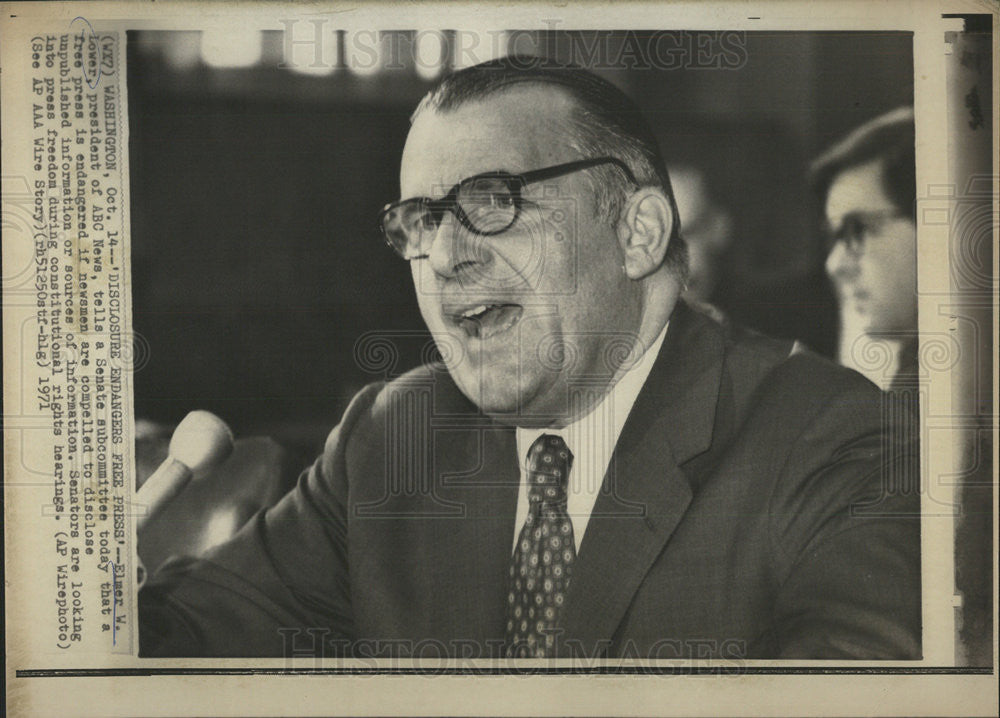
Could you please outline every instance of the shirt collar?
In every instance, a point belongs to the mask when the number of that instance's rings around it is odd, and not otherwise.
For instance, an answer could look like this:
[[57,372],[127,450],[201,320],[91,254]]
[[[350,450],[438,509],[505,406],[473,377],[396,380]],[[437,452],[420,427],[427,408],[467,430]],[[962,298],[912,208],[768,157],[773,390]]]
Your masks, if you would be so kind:
[[561,428],[530,428],[516,427],[516,439],[519,461],[523,468],[527,451],[538,437],[544,434],[558,435],[565,441],[571,452],[578,450],[580,440],[587,440],[585,429],[588,417],[602,409],[607,402],[613,402],[613,411],[608,415],[613,417],[613,437],[612,446],[616,445],[629,413],[647,379],[664,341],[669,325],[669,320],[654,341],[638,360],[633,364],[605,394],[590,412]]

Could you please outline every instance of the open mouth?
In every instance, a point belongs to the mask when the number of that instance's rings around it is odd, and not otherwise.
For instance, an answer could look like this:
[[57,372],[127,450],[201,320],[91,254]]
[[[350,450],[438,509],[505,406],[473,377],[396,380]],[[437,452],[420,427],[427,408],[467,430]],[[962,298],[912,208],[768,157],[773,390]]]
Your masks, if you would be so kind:
[[446,314],[456,326],[460,327],[469,337],[484,340],[507,331],[519,321],[523,313],[523,307],[517,304],[499,303],[482,303],[472,305],[453,311],[446,310]]

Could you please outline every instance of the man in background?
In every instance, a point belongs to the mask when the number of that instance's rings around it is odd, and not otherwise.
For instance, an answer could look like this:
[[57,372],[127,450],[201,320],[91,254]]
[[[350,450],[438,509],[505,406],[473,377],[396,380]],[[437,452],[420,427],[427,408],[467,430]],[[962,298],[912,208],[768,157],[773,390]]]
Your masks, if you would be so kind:
[[[853,131],[814,162],[811,172],[814,185],[823,204],[830,238],[826,268],[840,299],[841,331],[839,353],[840,362],[864,373],[884,389],[896,388],[917,375],[917,325],[914,130],[913,108],[903,107],[876,118]],[[864,359],[873,349],[866,346],[867,339],[881,342],[893,351],[888,367],[881,361],[874,367]],[[873,356],[882,357],[884,352],[875,351]]]
[[687,245],[689,258],[689,273],[684,298],[694,302],[710,303],[720,278],[722,261],[733,239],[733,223],[730,211],[712,196],[705,173],[700,169],[691,165],[680,164],[670,167],[670,179],[684,227],[684,239]]

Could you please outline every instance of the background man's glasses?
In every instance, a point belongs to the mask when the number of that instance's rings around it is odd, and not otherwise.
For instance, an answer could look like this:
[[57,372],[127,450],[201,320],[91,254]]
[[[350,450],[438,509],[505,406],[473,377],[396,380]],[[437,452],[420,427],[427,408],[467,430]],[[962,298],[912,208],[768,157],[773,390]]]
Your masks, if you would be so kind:
[[842,218],[840,226],[836,229],[829,232],[826,238],[826,249],[828,254],[839,242],[843,242],[846,250],[852,254],[857,255],[863,251],[866,239],[873,234],[878,233],[887,222],[905,217],[897,209],[883,209],[885,210],[860,211],[848,213]]
[[379,226],[388,244],[402,257],[407,260],[426,258],[446,212],[452,213],[463,227],[478,236],[493,236],[508,230],[517,221],[525,201],[521,192],[526,185],[604,164],[612,164],[620,168],[631,183],[638,184],[632,172],[624,162],[614,157],[601,157],[570,162],[519,174],[500,172],[483,173],[463,180],[451,188],[447,194],[439,199],[424,197],[405,199],[386,205],[380,214]]

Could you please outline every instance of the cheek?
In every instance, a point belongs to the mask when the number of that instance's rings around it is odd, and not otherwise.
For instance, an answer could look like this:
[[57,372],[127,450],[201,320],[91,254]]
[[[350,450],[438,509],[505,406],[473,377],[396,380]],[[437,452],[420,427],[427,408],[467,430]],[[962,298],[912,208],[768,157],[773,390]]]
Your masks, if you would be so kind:
[[415,295],[420,312],[429,328],[434,329],[440,324],[438,294],[438,290],[434,282],[430,280],[432,273],[429,267],[421,267],[426,262],[411,262],[411,273]]
[[887,288],[900,288],[909,286],[915,283],[916,273],[916,252],[912,237],[893,237],[878,245],[872,247],[867,257],[866,268],[870,281],[874,284],[883,286]]
[[410,261],[410,266],[411,276],[418,301],[422,300],[424,294],[429,287],[430,283],[428,279],[430,272],[429,268],[424,267],[426,261]]
[[581,274],[576,294],[567,301],[562,303],[560,315],[561,329],[576,346],[580,362],[587,372],[602,375],[605,369],[603,357],[614,347],[631,343],[632,335],[637,331],[641,309],[619,267],[605,255],[601,259],[603,265],[587,267]]
[[575,287],[584,300],[590,298],[613,297],[619,292],[625,279],[622,267],[623,258],[619,250],[617,236],[605,221],[594,218],[594,231],[581,233],[577,246],[578,252],[575,258]]

